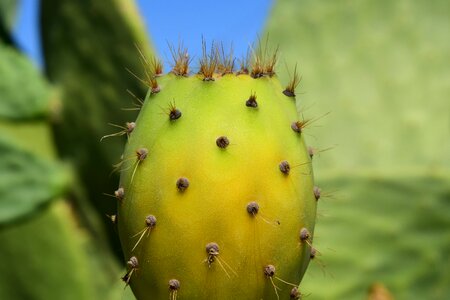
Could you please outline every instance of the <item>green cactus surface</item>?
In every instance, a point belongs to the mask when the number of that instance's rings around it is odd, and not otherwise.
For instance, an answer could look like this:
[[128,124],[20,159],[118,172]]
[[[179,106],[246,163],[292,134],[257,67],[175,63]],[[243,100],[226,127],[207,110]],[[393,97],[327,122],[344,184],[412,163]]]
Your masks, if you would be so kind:
[[131,287],[138,299],[281,299],[300,297],[299,284],[309,263],[316,213],[316,200],[310,154],[305,144],[303,129],[307,122],[299,116],[293,88],[288,92],[274,75],[273,64],[276,60],[276,51],[272,58],[265,61],[257,56],[252,65],[252,73],[246,74],[246,67],[236,74],[214,74],[214,70],[233,70],[225,61],[222,65],[213,50],[210,55],[204,54],[200,62],[200,74],[187,76],[187,53],[180,52],[170,74],[154,78],[154,88],[149,92],[132,131],[127,131],[129,137],[121,162],[116,166],[121,173],[120,185],[115,194],[118,199],[118,212],[117,219],[120,238],[128,265],[128,272],[123,278]]
[[304,293],[311,293],[311,299],[365,299],[370,286],[376,282],[382,282],[392,293],[395,299],[446,299],[450,292],[450,276],[448,269],[450,246],[449,232],[450,222],[448,215],[450,208],[450,179],[448,175],[444,176],[425,173],[419,176],[413,175],[402,177],[397,175],[383,176],[366,173],[355,177],[346,175],[334,176],[320,175],[320,185],[337,192],[329,196],[323,196],[319,205],[315,244],[321,253],[311,262],[302,284]]
[[10,44],[12,43],[11,33],[15,19],[17,7],[17,0],[4,0],[0,2],[0,41]]
[[[98,229],[94,231],[86,223],[87,216],[78,213],[89,211],[81,201],[69,203],[63,196],[73,182],[69,168],[56,158],[50,125],[48,121],[51,105],[51,87],[26,57],[13,48],[0,43],[0,143],[0,256],[2,260],[0,267],[0,299],[16,300],[23,299],[87,299],[124,299],[123,288],[118,284],[114,284],[119,276],[119,269],[110,252],[106,251],[99,233],[94,239],[90,233],[98,233]],[[76,190],[81,191],[81,187],[77,185]]]
[[[0,78],[3,78],[0,82],[0,93],[2,96],[0,103],[0,118],[7,120],[29,120],[41,118],[50,114],[50,94],[48,84],[30,62],[23,56],[19,54],[16,50],[11,47],[6,47],[0,43],[0,56],[2,59],[0,62]],[[17,92],[20,87],[20,93]]]
[[[114,205],[101,195],[112,188],[111,179],[103,174],[109,172],[121,150],[122,144],[120,140],[112,140],[107,144],[98,142],[104,133],[115,129],[109,123],[120,125],[130,118],[135,118],[137,112],[121,110],[132,107],[134,99],[127,93],[127,89],[143,99],[145,95],[146,87],[136,80],[126,69],[139,75],[142,71],[142,67],[135,44],[139,46],[146,55],[151,51],[142,22],[133,1],[125,0],[92,1],[84,0],[76,1],[42,0],[41,7],[42,40],[48,78],[60,93],[62,105],[59,114],[55,114],[53,130],[59,154],[66,159],[71,160],[77,169],[81,184],[85,186],[89,200],[101,215],[114,211]],[[104,218],[104,227],[110,229],[109,236],[115,243],[113,249],[120,249],[115,233]]]

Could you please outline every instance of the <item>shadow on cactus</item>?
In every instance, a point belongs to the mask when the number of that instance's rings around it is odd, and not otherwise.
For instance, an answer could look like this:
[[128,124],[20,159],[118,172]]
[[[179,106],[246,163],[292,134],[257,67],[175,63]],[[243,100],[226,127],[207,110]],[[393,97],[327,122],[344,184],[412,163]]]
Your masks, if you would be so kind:
[[298,299],[302,297],[300,282],[311,258],[316,211],[318,190],[314,186],[311,154],[306,145],[303,130],[309,122],[300,117],[295,91],[300,79],[295,71],[289,84],[282,85],[275,74],[278,50],[261,45],[251,59],[245,57],[237,63],[231,52],[227,53],[221,44],[214,43],[208,48],[203,40],[203,53],[199,60],[199,71],[196,75],[190,72],[191,59],[184,47],[171,47],[173,59],[172,70],[166,75],[159,74],[153,59],[142,58],[147,77],[138,80],[148,83],[149,91],[136,121],[127,123],[116,135],[124,135],[128,137],[124,153],[116,168],[120,175],[120,183],[114,195],[117,199],[118,211],[113,220],[117,226],[128,270],[122,279],[131,288],[138,299]]

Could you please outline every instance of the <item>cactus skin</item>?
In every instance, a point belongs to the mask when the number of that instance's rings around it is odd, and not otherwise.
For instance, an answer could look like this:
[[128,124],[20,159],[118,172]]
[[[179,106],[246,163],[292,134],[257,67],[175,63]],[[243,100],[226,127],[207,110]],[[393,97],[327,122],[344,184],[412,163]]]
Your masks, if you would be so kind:
[[[314,196],[311,160],[302,134],[291,130],[291,123],[299,119],[294,98],[283,95],[283,88],[275,76],[255,79],[248,75],[226,75],[209,82],[203,81],[201,75],[186,77],[169,74],[157,79],[162,90],[157,94],[148,94],[127,144],[123,157],[120,186],[124,188],[125,196],[118,203],[118,229],[126,260],[135,256],[140,263],[127,280],[138,299],[229,299],[277,299],[273,283],[281,288],[278,292],[280,299],[289,299],[292,287],[276,278],[298,285],[308,265],[316,214],[316,200]],[[210,243],[218,243],[219,252],[208,267],[206,247]],[[271,264],[277,269],[272,279],[265,275],[264,268]],[[156,224],[144,232],[148,215],[156,216]],[[256,201],[260,209],[254,214],[247,212],[247,204]],[[300,230],[306,227],[312,236],[305,241],[300,241]],[[229,145],[221,149],[216,139],[222,136],[228,137]],[[177,119],[170,120],[170,106],[183,114]],[[256,94],[257,107],[245,105],[251,94]],[[290,163],[290,173],[284,174],[280,167],[282,160]],[[137,150],[148,149],[145,159],[138,160]],[[169,288],[169,280],[178,279],[179,289]],[[188,187],[180,183],[179,178],[188,179]],[[143,233],[141,241],[135,244]]]
[[25,56],[12,47],[3,45],[0,41],[0,236],[0,299],[16,300],[27,299],[39,300],[58,299],[72,300],[79,299],[90,300],[99,299],[124,300],[122,287],[113,284],[118,276],[119,270],[111,254],[103,250],[101,235],[90,235],[92,224],[86,225],[85,219],[92,220],[91,215],[86,214],[81,217],[74,213],[90,211],[86,204],[78,200],[76,205],[70,203],[61,196],[69,188],[70,176],[60,160],[56,157],[49,119],[52,97],[51,87],[45,79]]
[[124,112],[121,108],[132,107],[133,98],[125,91],[128,89],[140,97],[144,97],[146,88],[124,69],[127,68],[140,75],[142,68],[135,46],[136,43],[148,55],[152,50],[134,2],[129,0],[116,0],[96,1],[84,0],[72,1],[44,0],[40,2],[42,40],[48,78],[61,92],[62,108],[53,123],[53,130],[58,151],[62,157],[71,161],[75,166],[81,181],[85,187],[90,201],[102,219],[114,250],[120,255],[116,232],[110,227],[107,219],[103,217],[105,213],[110,214],[115,208],[115,204],[101,199],[101,194],[115,187],[108,176],[103,176],[110,168],[122,151],[123,143],[118,139],[112,139],[107,143],[97,143],[101,136],[114,129],[107,123],[122,124],[127,120],[136,116],[136,112]]

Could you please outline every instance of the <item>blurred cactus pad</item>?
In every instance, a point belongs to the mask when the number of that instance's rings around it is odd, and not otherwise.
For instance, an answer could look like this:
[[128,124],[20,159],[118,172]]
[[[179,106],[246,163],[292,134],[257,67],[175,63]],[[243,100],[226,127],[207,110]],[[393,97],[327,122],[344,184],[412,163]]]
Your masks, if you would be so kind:
[[8,44],[12,43],[11,32],[15,19],[16,12],[17,0],[4,0],[0,2],[0,40]]
[[[56,158],[49,121],[52,98],[51,87],[29,60],[12,47],[0,44],[0,133],[0,256],[4,259],[0,266],[0,272],[5,275],[0,281],[0,299],[97,299],[105,297],[117,300],[121,293],[120,287],[114,284],[118,272],[118,268],[109,251],[99,253],[106,247],[91,237],[86,229],[81,229],[82,219],[75,208],[62,198],[63,193],[70,189],[71,177],[69,169]],[[93,279],[91,272],[101,272],[98,270],[109,270],[96,275]]]
[[[139,97],[145,97],[145,87],[126,70],[127,68],[140,75],[143,71],[135,44],[139,46],[146,55],[151,52],[144,28],[133,1],[123,0],[91,1],[87,0],[75,1],[41,0],[41,28],[46,70],[49,79],[56,87],[61,95],[62,103],[60,113],[55,117],[53,129],[59,154],[64,158],[69,159],[74,163],[91,202],[100,214],[111,213],[115,205],[102,194],[113,189],[113,181],[110,176],[112,165],[116,163],[121,154],[121,140],[114,140],[107,144],[99,142],[101,137],[115,128],[108,123],[120,125],[136,117],[136,112],[121,110],[132,106],[134,99],[127,93],[127,89]],[[112,227],[107,226],[110,238],[114,240]],[[113,248],[119,250],[117,243]],[[108,219],[103,218],[104,225]]]
[[[343,1],[277,0],[266,27],[272,43],[280,46],[282,58],[289,62],[297,61],[299,70],[303,77],[299,90],[304,116],[314,116],[330,111],[330,115],[320,121],[320,125],[310,130],[308,140],[319,149],[334,148],[321,154],[314,162],[314,169],[323,192],[329,194],[319,206],[315,242],[321,254],[315,266],[310,266],[302,284],[303,292],[311,292],[311,299],[363,299],[372,283],[379,282],[388,288],[395,299],[445,299],[450,293],[450,275],[448,271],[450,244],[449,228],[450,194],[449,168],[450,164],[450,100],[450,74],[448,64],[450,60],[449,17],[450,5],[448,1]],[[285,68],[278,68],[285,73],[279,74],[282,79],[289,76]]]

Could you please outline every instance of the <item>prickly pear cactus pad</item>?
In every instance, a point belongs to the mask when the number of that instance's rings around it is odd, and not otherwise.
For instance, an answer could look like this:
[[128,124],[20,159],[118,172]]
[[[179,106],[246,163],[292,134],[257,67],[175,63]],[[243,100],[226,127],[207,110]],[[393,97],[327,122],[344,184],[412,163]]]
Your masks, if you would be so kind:
[[293,76],[290,83],[283,85],[277,79],[274,68],[277,58],[277,51],[256,53],[249,67],[244,60],[238,73],[233,71],[234,58],[219,51],[219,47],[213,46],[209,52],[204,45],[199,74],[189,75],[189,57],[184,49],[173,50],[174,58],[173,70],[167,75],[157,76],[150,70],[149,91],[136,122],[125,125],[123,133],[128,135],[128,140],[122,159],[117,168],[121,173],[120,185],[115,193],[118,203],[117,225],[128,268],[123,279],[139,299],[300,299],[301,295],[299,284],[310,260],[317,202],[314,190],[311,156],[306,147],[303,130],[308,122],[298,112],[294,89],[298,82],[298,76]]

